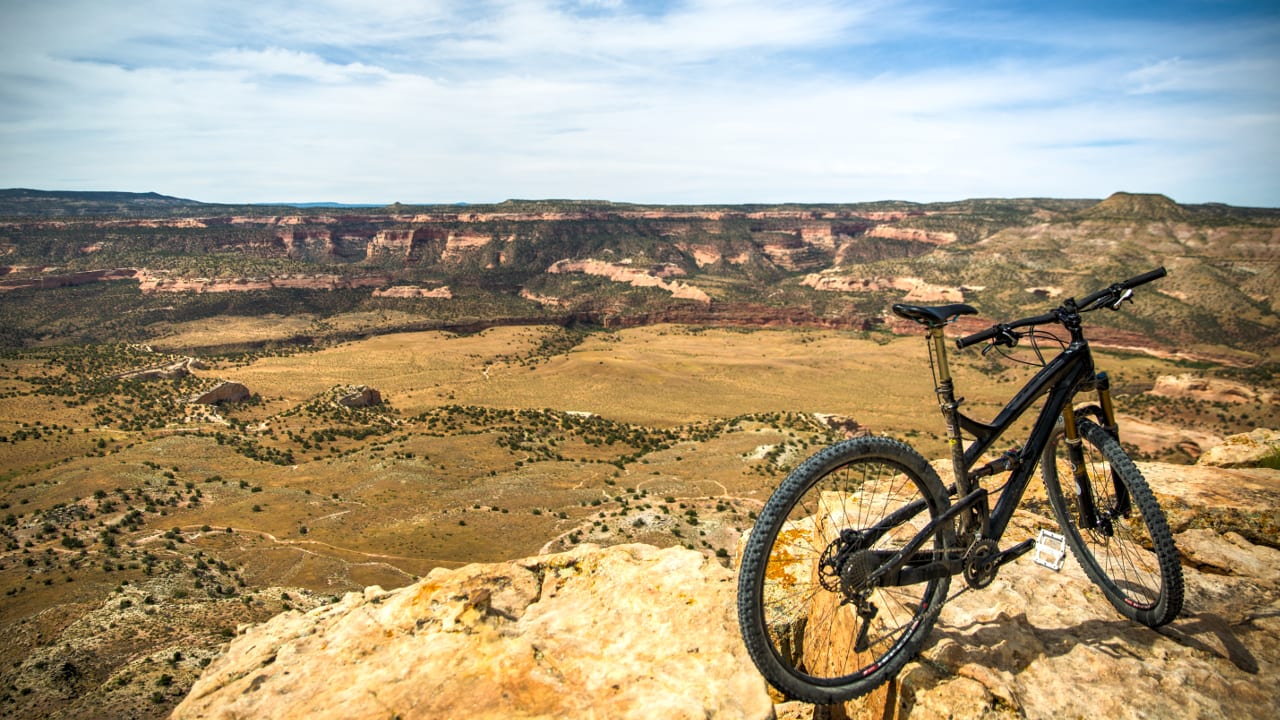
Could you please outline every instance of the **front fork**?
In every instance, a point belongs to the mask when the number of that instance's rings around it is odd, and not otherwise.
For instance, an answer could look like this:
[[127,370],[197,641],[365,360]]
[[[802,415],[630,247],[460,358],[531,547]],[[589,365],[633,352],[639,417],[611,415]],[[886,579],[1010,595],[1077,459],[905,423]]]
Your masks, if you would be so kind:
[[[1085,456],[1073,406],[1069,402],[1062,412],[1066,447],[1076,492],[1078,511],[1078,526],[1083,529],[1097,529],[1110,536],[1112,518],[1128,516],[1130,509],[1129,494],[1115,469],[1109,469],[1113,492],[1114,504],[1100,516],[1094,495],[1094,486],[1090,479],[1090,470],[1097,471],[1101,468],[1091,468],[1089,460]],[[1090,383],[1097,391],[1104,429],[1118,442],[1118,429],[1110,389],[1109,378],[1105,372],[1098,372]]]

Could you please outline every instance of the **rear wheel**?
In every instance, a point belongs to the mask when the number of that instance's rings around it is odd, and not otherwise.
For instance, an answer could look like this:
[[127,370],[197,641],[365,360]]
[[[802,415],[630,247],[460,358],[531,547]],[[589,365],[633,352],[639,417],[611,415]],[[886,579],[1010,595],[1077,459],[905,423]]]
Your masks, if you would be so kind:
[[[1181,610],[1184,590],[1180,562],[1165,516],[1143,476],[1112,435],[1103,428],[1100,411],[1095,407],[1077,410],[1077,425],[1081,442],[1078,460],[1082,471],[1076,479],[1064,433],[1057,433],[1046,447],[1041,465],[1049,501],[1070,547],[1089,578],[1098,585],[1120,613],[1144,625],[1155,627],[1171,622]],[[1092,498],[1093,510],[1090,514],[1084,495]]]
[[[818,704],[841,702],[867,693],[893,676],[916,654],[936,620],[949,588],[950,576],[920,580],[906,585],[882,586],[875,572],[934,518],[947,509],[948,499],[934,469],[912,448],[891,438],[863,437],[836,444],[811,457],[789,475],[766,503],[745,546],[738,586],[739,622],[744,641],[759,670],[774,686],[792,698]],[[909,566],[920,567],[942,557],[954,543],[949,523],[934,534],[910,560]]]

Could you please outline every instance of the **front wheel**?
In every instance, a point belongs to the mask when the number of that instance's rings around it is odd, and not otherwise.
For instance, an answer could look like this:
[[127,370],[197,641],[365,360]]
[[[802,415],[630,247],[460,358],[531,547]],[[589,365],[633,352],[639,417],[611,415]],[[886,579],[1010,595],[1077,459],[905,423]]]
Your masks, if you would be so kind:
[[[738,596],[739,621],[744,642],[756,665],[768,681],[791,698],[818,704],[838,703],[865,694],[894,676],[917,652],[936,621],[950,584],[949,575],[889,586],[877,578],[876,570],[948,507],[948,498],[935,471],[918,453],[900,441],[877,437],[862,437],[838,443],[809,458],[784,480],[764,507],[745,546],[739,575]],[[919,568],[943,557],[955,542],[951,524],[943,524],[910,559]]]
[[[1080,445],[1075,461],[1064,434],[1058,432],[1043,451],[1042,472],[1049,500],[1067,542],[1089,578],[1099,586],[1121,615],[1154,628],[1172,621],[1181,610],[1184,586],[1178,555],[1165,517],[1143,476],[1112,435],[1090,417],[1077,417]],[[1100,415],[1096,408],[1084,408],[1078,413]]]

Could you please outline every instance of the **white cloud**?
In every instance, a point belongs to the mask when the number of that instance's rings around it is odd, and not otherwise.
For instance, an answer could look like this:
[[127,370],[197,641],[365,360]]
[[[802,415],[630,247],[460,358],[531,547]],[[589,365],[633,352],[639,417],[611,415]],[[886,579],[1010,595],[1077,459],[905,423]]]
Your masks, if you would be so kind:
[[502,1],[256,3],[236,9],[193,0],[187,3],[22,3],[0,41],[0,186],[85,187],[159,191],[207,200],[485,201],[514,196],[590,197],[642,201],[864,200],[886,197],[925,200],[984,195],[1103,196],[1119,188],[1166,192],[1182,200],[1280,204],[1279,92],[1280,59],[1256,28],[1220,30],[1216,44],[1202,28],[1150,34],[1150,29],[1095,23],[1091,47],[1069,28],[1039,27],[1024,15],[1000,25],[937,25],[941,6],[889,3],[696,0],[663,4],[586,0]]

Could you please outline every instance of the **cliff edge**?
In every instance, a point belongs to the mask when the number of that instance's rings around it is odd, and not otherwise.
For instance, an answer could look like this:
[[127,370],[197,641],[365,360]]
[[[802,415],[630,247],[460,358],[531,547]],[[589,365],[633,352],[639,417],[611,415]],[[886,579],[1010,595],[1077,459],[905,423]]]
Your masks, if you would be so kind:
[[[563,553],[434,572],[415,584],[389,592],[375,587],[306,613],[291,611],[243,632],[207,670],[174,713],[173,718],[809,718],[814,708],[793,703],[775,705],[741,645],[736,622],[734,573],[699,553],[679,548],[583,545]],[[1154,631],[1119,617],[1071,557],[1059,573],[1033,563],[1028,555],[1005,567],[992,585],[981,591],[964,590],[959,580],[923,653],[880,691],[825,713],[847,718],[1274,717],[1280,712],[1280,560],[1274,528],[1280,521],[1280,470],[1195,467],[1142,463],[1141,468],[1167,509],[1183,559],[1187,590],[1182,617]],[[1005,539],[1010,544],[1056,525],[1037,512],[1019,511]]]

